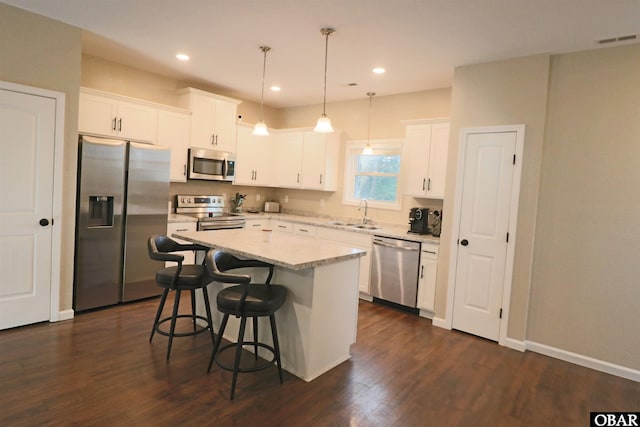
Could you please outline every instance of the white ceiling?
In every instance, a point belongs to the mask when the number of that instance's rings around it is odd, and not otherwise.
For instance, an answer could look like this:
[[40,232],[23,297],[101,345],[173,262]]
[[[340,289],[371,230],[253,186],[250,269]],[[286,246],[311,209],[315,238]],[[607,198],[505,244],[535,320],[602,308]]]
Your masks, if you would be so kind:
[[[325,40],[319,29],[332,26],[337,32],[329,38],[327,88],[327,102],[367,97],[365,92],[374,91],[380,96],[451,86],[453,67],[539,53],[559,53],[597,48],[596,40],[640,32],[640,0],[0,0],[6,3],[74,25],[94,33],[83,37],[83,49],[87,53],[177,78],[206,82],[243,98],[260,101],[263,56],[258,46],[268,44],[272,49],[267,58],[266,85],[277,84],[283,88],[279,94],[265,90],[265,104],[276,108],[322,103]],[[185,64],[174,59],[177,52],[189,53],[191,60]],[[377,65],[387,69],[386,75],[375,75],[370,71]]]

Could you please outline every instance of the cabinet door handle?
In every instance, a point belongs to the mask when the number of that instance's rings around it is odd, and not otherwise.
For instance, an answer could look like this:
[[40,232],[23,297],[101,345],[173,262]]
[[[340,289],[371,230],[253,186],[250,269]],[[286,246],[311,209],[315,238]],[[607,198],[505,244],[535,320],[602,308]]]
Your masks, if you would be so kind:
[[218,136],[219,135],[215,134],[215,144],[213,145],[217,146],[218,144]]
[[255,180],[257,180],[257,169],[255,172]]
[[215,140],[214,134],[212,134],[211,137],[211,145],[215,145],[214,139]]
[[277,227],[281,228],[285,228],[287,227],[283,225],[279,225]]
[[300,173],[298,173],[297,176],[297,183],[300,183]]
[[431,185],[431,180],[432,179],[428,178],[427,189],[427,191],[430,191]]
[[320,176],[319,183],[322,184],[323,182],[323,174],[320,174]]
[[300,232],[303,232],[307,233],[310,232],[306,229],[299,229]]
[[187,168],[186,164],[183,164],[183,176],[185,176],[186,178],[187,174]]
[[117,119],[115,116],[112,121],[112,130],[115,131],[116,131]]
[[122,131],[122,118],[120,118],[118,122],[119,123],[118,127],[118,131]]
[[423,179],[422,190],[425,191],[426,184],[426,180],[424,177]]
[[176,230],[177,232],[184,231],[190,231],[186,228],[180,228]]
[[467,239],[464,239],[460,241],[460,244],[463,246],[468,246],[469,242]]
[[424,278],[424,265],[421,266],[421,271],[420,278]]

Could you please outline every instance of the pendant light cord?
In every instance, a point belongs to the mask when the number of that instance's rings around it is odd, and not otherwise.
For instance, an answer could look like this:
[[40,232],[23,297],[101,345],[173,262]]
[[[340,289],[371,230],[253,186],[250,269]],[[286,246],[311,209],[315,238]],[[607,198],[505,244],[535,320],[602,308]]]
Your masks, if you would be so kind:
[[267,46],[261,46],[260,48],[264,54],[263,65],[262,81],[261,102],[261,121],[264,121],[264,112],[263,108],[264,92],[265,81],[266,69],[266,61],[267,53],[271,48]]
[[369,97],[369,112],[368,123],[367,142],[368,146],[370,143],[370,128],[371,122],[372,102],[372,97],[376,94],[372,92],[367,93],[367,94]]
[[327,77],[327,73],[328,51],[328,41],[329,35],[334,34],[335,30],[331,28],[323,28],[321,31],[322,34],[325,35],[325,57],[324,78],[324,82],[323,105],[323,112],[322,116],[326,118],[326,97]]

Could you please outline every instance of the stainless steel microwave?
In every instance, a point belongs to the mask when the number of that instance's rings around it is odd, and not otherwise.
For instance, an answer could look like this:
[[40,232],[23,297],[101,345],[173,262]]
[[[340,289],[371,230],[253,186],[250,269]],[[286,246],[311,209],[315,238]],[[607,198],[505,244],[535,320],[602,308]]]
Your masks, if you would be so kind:
[[235,174],[235,158],[232,153],[202,149],[189,148],[189,158],[188,179],[224,181],[233,181]]

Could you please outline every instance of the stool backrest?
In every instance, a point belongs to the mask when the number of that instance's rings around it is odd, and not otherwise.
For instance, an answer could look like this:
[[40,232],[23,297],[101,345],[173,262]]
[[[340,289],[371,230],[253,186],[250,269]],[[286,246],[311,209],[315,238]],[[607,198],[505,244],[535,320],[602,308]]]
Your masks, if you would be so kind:
[[184,256],[177,254],[173,254],[170,252],[177,252],[182,250],[181,245],[165,235],[152,235],[148,241],[148,252],[151,259],[164,262],[171,261],[178,262],[180,266],[184,260]]

